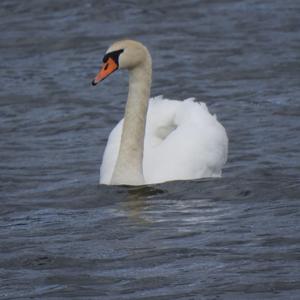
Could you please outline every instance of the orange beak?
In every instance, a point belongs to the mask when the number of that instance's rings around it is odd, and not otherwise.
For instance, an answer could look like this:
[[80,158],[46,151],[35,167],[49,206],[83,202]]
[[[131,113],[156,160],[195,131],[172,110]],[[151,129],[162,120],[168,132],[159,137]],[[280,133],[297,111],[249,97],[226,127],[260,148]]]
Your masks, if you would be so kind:
[[96,76],[94,80],[92,81],[92,85],[96,85],[98,83],[103,80],[111,74],[116,70],[118,69],[118,65],[117,64],[112,58],[108,58],[107,62],[103,64],[99,72]]

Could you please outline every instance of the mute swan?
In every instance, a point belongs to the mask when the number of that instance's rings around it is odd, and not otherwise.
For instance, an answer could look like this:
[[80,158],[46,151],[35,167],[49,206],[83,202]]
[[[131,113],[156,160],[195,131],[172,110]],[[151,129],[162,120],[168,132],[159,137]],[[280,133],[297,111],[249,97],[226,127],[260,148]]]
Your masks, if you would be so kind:
[[100,183],[111,185],[138,185],[159,183],[169,181],[194,179],[206,177],[221,177],[221,170],[227,159],[228,138],[224,127],[217,121],[216,116],[210,114],[204,103],[195,103],[193,97],[184,101],[167,100],[159,96],[149,100],[151,84],[152,69],[151,57],[146,47],[137,41],[129,40],[121,40],[109,47],[103,59],[103,66],[91,84],[95,85],[118,69],[129,69],[129,90],[124,119],[119,122],[110,134],[103,157],[100,173]]

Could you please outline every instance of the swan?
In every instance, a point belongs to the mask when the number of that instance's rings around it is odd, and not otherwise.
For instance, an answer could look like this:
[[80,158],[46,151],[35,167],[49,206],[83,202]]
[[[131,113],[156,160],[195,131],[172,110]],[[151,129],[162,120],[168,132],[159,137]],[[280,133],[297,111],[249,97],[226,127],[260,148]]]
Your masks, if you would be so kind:
[[142,43],[132,40],[122,40],[114,43],[109,47],[103,59],[103,64],[99,72],[93,80],[91,85],[96,85],[118,69],[127,69],[129,73],[129,89],[124,118],[119,122],[111,132],[104,152],[102,164],[100,170],[100,184],[115,185],[138,185],[153,184],[177,180],[188,180],[206,177],[220,177],[224,165],[227,159],[228,141],[225,129],[218,121],[215,115],[211,115],[204,103],[197,103],[193,97],[183,101],[169,100],[160,96],[149,99],[152,76],[152,61],[149,51]]

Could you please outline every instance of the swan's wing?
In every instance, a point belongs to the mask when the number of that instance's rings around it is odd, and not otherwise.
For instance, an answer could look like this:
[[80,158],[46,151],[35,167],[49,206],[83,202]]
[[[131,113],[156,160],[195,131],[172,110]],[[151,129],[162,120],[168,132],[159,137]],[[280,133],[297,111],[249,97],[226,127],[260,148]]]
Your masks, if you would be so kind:
[[[123,124],[123,118],[113,129],[109,135],[105,150],[103,155],[102,162],[100,170],[100,183],[105,184],[109,184],[111,180],[113,172],[117,159],[119,151],[122,132]],[[147,116],[147,121],[146,125],[149,130],[159,128],[156,126],[154,127],[148,124],[150,118],[153,122],[154,120],[153,124],[162,124],[158,127],[162,129],[164,124],[168,123],[166,120],[174,115],[174,113],[167,109],[166,110],[161,105],[161,103],[167,103],[163,101],[162,95],[157,97],[150,99],[149,106],[149,110]],[[152,144],[155,144],[157,135],[155,134],[149,134],[153,137],[147,140]],[[153,109],[151,109],[151,106],[154,107],[154,113],[156,116],[155,120],[153,117],[148,118],[152,113]],[[179,101],[174,101],[173,111]],[[147,143],[145,140],[145,147],[147,147]],[[152,104],[154,99],[155,104]]]
[[160,99],[155,99],[150,102],[145,143],[144,170],[145,178],[147,182],[159,182],[171,180],[199,178],[204,177],[217,176],[221,176],[221,170],[227,158],[227,149],[228,139],[224,128],[217,120],[215,116],[211,115],[204,103],[197,103],[190,99],[183,101],[172,101]]
[[[147,116],[144,156],[144,172],[145,180],[147,184],[174,180],[199,178],[203,177],[220,176],[221,170],[227,159],[227,149],[228,141],[225,129],[217,120],[215,116],[211,115],[204,103],[196,103],[191,99],[180,101],[164,99],[161,96],[150,99],[149,110]],[[123,120],[121,120],[110,133],[103,157],[100,173],[100,183],[109,184],[113,173],[119,150],[123,124]]]

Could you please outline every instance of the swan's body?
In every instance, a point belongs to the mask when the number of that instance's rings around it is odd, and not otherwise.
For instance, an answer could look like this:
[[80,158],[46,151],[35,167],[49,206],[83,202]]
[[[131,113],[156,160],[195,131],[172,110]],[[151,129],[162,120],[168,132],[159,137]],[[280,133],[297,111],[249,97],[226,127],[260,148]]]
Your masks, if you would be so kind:
[[[159,97],[150,100],[146,123],[146,131],[144,145],[143,172],[145,183],[156,183],[181,179],[192,179],[206,177],[216,177],[221,176],[221,170],[226,160],[227,154],[227,139],[225,131],[216,118],[209,113],[204,103],[196,103],[191,99],[183,101],[165,100]],[[122,119],[110,134],[103,158],[100,177],[100,183],[106,184],[110,184],[112,177],[113,170],[117,160],[120,145],[123,123]]]
[[124,119],[120,121],[110,134],[103,158],[100,175],[100,184],[120,184],[135,185],[150,184],[176,180],[193,179],[207,177],[221,177],[222,168],[227,158],[228,141],[225,129],[209,111],[204,103],[197,103],[190,99],[183,101],[168,100],[158,97],[149,100],[151,81],[151,58],[147,49],[138,42],[126,40],[115,43],[108,50],[104,60],[105,64],[93,83],[94,84],[103,79],[119,67],[129,69],[129,90]]

